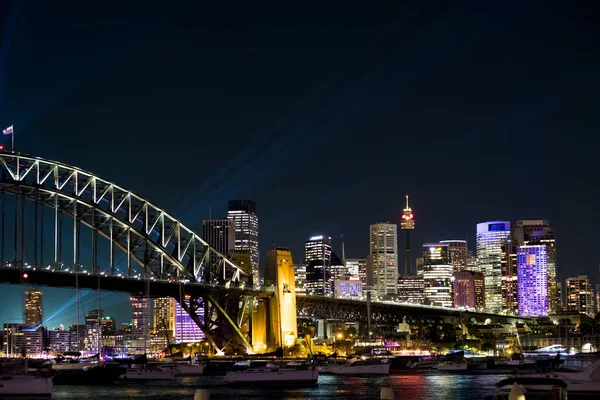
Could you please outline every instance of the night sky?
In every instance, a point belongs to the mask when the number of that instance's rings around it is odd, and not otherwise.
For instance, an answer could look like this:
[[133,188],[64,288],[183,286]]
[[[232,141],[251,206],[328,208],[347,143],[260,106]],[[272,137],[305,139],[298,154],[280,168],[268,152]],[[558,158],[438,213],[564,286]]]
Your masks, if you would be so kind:
[[[0,4],[0,126],[15,125],[16,150],[74,165],[120,184],[157,204],[197,231],[212,208],[212,217],[225,216],[228,199],[245,198],[257,200],[262,257],[273,243],[290,246],[295,262],[302,261],[304,240],[315,234],[331,235],[337,252],[343,233],[349,258],[367,255],[369,224],[382,221],[398,222],[407,193],[416,218],[412,252],[419,253],[422,242],[467,238],[473,250],[476,224],[485,220],[547,218],[557,233],[558,267],[563,277],[586,273],[596,281],[600,259],[597,242],[599,217],[598,152],[600,65],[598,13],[591,2],[409,2],[396,6],[369,6],[367,2],[348,2],[335,6],[288,5],[241,1],[220,5],[196,2],[97,3],[56,3],[7,1]],[[45,314],[50,315],[73,296],[73,290],[45,289]],[[119,324],[130,318],[125,295],[104,294],[106,309],[116,314]],[[0,310],[0,323],[23,318],[16,301],[14,308]],[[1,301],[19,299],[22,287],[0,286]],[[62,312],[47,325],[72,322],[74,312]]]

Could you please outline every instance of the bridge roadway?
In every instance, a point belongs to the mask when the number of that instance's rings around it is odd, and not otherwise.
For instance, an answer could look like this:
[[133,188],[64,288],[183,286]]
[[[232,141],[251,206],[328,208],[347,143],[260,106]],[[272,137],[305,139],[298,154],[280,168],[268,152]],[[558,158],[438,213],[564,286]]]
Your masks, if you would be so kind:
[[[270,291],[232,286],[228,287],[199,283],[185,283],[181,285],[177,283],[163,280],[130,278],[59,271],[32,269],[19,270],[12,268],[0,268],[0,283],[69,288],[77,287],[84,289],[123,292],[138,296],[179,298],[181,286],[183,295],[197,297],[214,296],[226,294],[233,297],[268,298],[274,294]],[[532,322],[533,318],[471,312],[456,309],[414,305],[397,304],[389,302],[371,302],[371,319],[373,324],[398,325],[405,317],[409,323],[419,320],[423,322],[444,320],[469,322],[473,317],[480,323],[488,319],[500,323]],[[296,296],[296,305],[298,316],[329,320],[348,321],[367,321],[367,301],[340,299],[318,296]],[[23,273],[27,273],[27,278],[23,278]]]

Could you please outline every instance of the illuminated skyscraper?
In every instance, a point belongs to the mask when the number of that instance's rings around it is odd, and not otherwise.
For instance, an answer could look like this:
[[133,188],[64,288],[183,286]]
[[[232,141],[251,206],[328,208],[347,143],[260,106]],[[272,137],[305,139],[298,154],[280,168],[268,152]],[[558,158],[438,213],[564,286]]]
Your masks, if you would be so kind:
[[428,305],[444,307],[453,307],[453,301],[452,274],[453,269],[448,243],[426,243],[423,246],[424,270],[423,268],[424,290],[424,304]]
[[585,314],[593,318],[595,314],[594,311],[594,296],[592,286],[586,274],[569,278],[566,279],[566,295],[567,293],[566,311]]
[[256,212],[256,203],[251,200],[229,200],[228,219],[233,220],[235,227],[235,250],[249,251],[251,260],[253,279],[253,285],[260,285],[259,256],[258,233],[258,218]]
[[424,281],[422,276],[410,275],[406,275],[398,277],[398,301],[402,303],[414,304],[418,304],[420,305],[424,304]]
[[232,251],[235,250],[235,226],[234,219],[215,219],[203,220],[202,225],[203,225],[202,238],[213,248],[220,253],[226,256],[230,256]]
[[502,299],[502,309],[504,313],[511,315],[516,315],[519,313],[518,300],[518,277],[517,244],[513,241],[509,241],[501,244],[501,261],[502,279],[501,283]]
[[465,240],[444,240],[439,242],[448,245],[448,250],[450,254],[451,260],[453,267],[453,272],[463,271],[463,270],[467,269],[468,258],[467,243]]
[[502,275],[501,264],[501,245],[511,239],[511,231],[510,222],[506,221],[490,221],[477,224],[476,244],[477,250],[477,266],[479,271],[483,273],[485,281],[485,303],[487,312],[498,313],[502,312],[502,302],[501,279]]
[[132,309],[132,333],[136,335],[139,339],[143,339],[148,337],[150,329],[150,299],[146,297],[134,297],[130,297]]
[[482,311],[484,308],[484,278],[482,273],[474,271],[465,270],[459,271],[453,273],[454,280],[453,283],[454,307],[459,308],[463,307],[469,309],[473,309],[477,311]]
[[414,216],[412,210],[409,206],[409,198],[406,194],[406,205],[403,211],[401,219],[401,228],[405,233],[405,268],[404,275],[411,275],[413,274],[411,262],[411,251],[410,232],[415,229],[415,223]]
[[[174,328],[175,332],[175,343],[195,343],[203,340],[204,334],[195,322],[185,310],[181,306],[178,301],[175,304],[175,324]],[[188,304],[189,300],[187,297],[183,300]]]
[[547,273],[547,257],[545,245],[526,245],[517,247],[518,273],[518,291],[519,313],[524,316],[548,316],[548,296]]
[[306,283],[306,293],[309,295],[332,296],[333,290],[331,268],[332,255],[331,242],[331,237],[327,237],[321,235],[311,237],[305,244]]
[[166,331],[169,337],[173,337],[175,328],[175,314],[176,302],[174,298],[170,297],[166,297],[162,298],[158,298],[154,299],[154,329],[156,333],[160,333]]
[[38,325],[42,323],[42,292],[33,288],[25,291],[25,312],[24,321],[26,325]]
[[377,223],[370,226],[370,255],[372,259],[373,273],[373,282],[375,295],[380,299],[395,299],[397,295],[398,267],[398,253],[397,230],[397,225],[388,223]]

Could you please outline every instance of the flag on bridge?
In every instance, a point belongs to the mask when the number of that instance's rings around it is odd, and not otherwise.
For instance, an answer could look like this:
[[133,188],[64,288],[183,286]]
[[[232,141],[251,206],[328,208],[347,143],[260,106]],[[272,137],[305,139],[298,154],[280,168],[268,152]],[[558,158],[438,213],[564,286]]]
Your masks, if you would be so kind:
[[3,130],[3,134],[6,135],[13,134],[13,129],[14,125],[12,125]]

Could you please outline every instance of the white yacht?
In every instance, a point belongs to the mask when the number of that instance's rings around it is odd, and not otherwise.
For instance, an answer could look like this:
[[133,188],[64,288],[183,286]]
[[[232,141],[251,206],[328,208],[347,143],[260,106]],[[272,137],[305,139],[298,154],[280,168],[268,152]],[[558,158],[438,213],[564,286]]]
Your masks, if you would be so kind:
[[148,365],[138,366],[133,366],[127,369],[124,375],[122,375],[120,379],[124,380],[135,381],[165,380],[174,380],[178,371],[177,368],[165,366],[160,367],[149,364]]
[[552,378],[564,381],[568,386],[568,393],[589,393],[600,394],[600,360],[577,360],[569,361],[569,364],[580,364],[581,370],[577,371],[572,371],[572,365],[567,365],[563,364],[562,368],[569,368],[569,370],[559,370],[546,373],[531,375],[531,377]]
[[465,371],[468,369],[468,365],[466,361],[455,362],[453,361],[441,361],[443,362],[439,362],[436,369],[440,371]]
[[189,363],[191,364],[177,364],[176,369],[175,376],[198,376],[203,375],[204,368],[204,364],[195,364]]
[[390,365],[387,358],[382,359],[374,358],[368,359],[356,358],[348,361],[348,363],[339,365],[331,365],[330,370],[331,373],[337,375],[389,375]]
[[16,375],[10,375],[0,376],[0,398],[26,397],[39,398],[46,397],[50,398],[52,393],[53,385],[52,377],[47,377],[36,375],[14,374]]
[[407,363],[407,366],[412,369],[432,369],[437,367],[438,363],[438,361],[427,357],[425,358],[420,358],[419,360],[412,362]]
[[254,367],[249,363],[236,363],[233,369],[225,375],[224,382],[231,385],[249,385],[260,384],[275,385],[279,384],[288,385],[301,385],[316,384],[318,381],[318,371],[315,365],[290,365],[280,366],[270,363],[265,366]]

